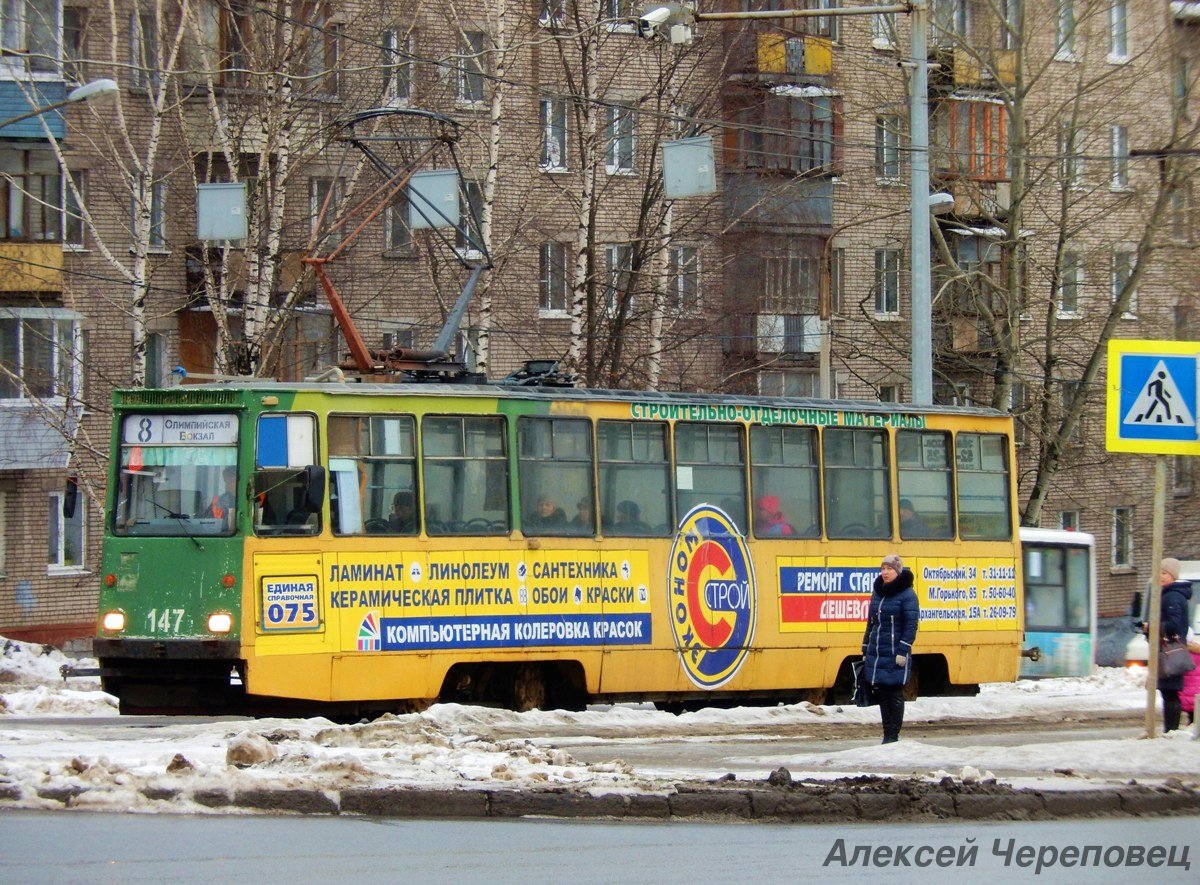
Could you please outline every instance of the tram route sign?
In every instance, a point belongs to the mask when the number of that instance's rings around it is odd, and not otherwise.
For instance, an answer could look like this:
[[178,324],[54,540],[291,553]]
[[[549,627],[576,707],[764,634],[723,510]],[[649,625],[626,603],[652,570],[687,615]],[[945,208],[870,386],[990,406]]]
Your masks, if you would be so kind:
[[1200,341],[1110,340],[1108,350],[1106,448],[1113,452],[1171,455],[1200,455]]

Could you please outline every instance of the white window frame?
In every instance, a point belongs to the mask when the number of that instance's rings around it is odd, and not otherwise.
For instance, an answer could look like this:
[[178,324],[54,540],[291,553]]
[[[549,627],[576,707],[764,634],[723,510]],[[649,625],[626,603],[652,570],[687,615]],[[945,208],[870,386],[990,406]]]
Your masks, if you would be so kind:
[[890,13],[877,13],[871,15],[871,26],[872,48],[878,50],[889,50],[895,48],[897,41],[894,15]]
[[[395,256],[400,255],[411,255],[413,248],[413,237],[409,222],[408,201],[406,195],[403,191],[395,196],[384,209],[383,220],[383,234],[385,255]],[[405,233],[403,241],[399,241],[395,236],[397,223]]]
[[1109,50],[1107,60],[1111,63],[1124,63],[1129,61],[1129,7],[1128,0],[1109,0]]
[[874,249],[875,262],[874,269],[874,313],[877,318],[900,319],[900,300],[901,250],[890,248]]
[[[129,45],[130,87],[137,89],[147,89],[158,84],[159,77],[159,53],[153,15],[136,8],[129,13]],[[148,33],[145,25],[150,25]]]
[[[1134,566],[1133,559],[1134,542],[1133,537],[1133,529],[1134,507],[1113,507],[1112,514],[1111,550],[1110,560],[1112,569],[1130,569]],[[1124,526],[1124,533],[1120,532]]]
[[[815,370],[789,369],[787,370],[762,370],[758,372],[758,380],[759,394],[765,396],[780,396],[817,398],[820,394],[820,373]],[[797,388],[790,391],[789,387]]]
[[[459,227],[456,232],[456,241],[455,250],[458,255],[469,260],[477,260],[482,258],[482,252],[468,243],[463,231],[469,231],[474,237],[481,237],[481,233],[475,230],[476,224],[482,222],[484,203],[483,181],[469,180],[463,182],[459,190]],[[473,201],[477,211],[471,211]]]
[[[566,97],[552,97],[539,99],[539,120],[541,129],[542,141],[539,169],[544,172],[563,172],[569,170],[569,144],[568,133],[569,107]],[[559,155],[557,159],[552,156],[553,148],[557,148]]]
[[1059,61],[1072,62],[1076,61],[1075,47],[1078,25],[1078,20],[1075,5],[1075,0],[1056,0],[1055,19],[1055,49],[1054,60]]
[[[62,241],[64,250],[76,252],[87,251],[87,227],[82,215],[81,204],[86,204],[88,179],[86,170],[71,170],[68,176],[63,176],[62,219]],[[72,223],[78,226],[78,237],[68,239],[68,232]],[[70,181],[75,181],[75,187],[80,196],[80,202],[75,201]]]
[[[309,194],[310,232],[315,232],[318,217],[325,198],[324,190],[329,187],[333,187],[333,195],[330,201],[329,211],[326,216],[326,222],[336,220],[338,208],[344,197],[346,183],[344,178],[338,176],[316,175],[309,178]],[[327,242],[331,245],[340,242],[341,235],[338,231],[330,234]]]
[[602,0],[601,16],[608,31],[615,33],[624,33],[637,34],[637,26],[633,19],[635,15],[636,4],[630,0]]
[[[53,38],[57,44],[56,58],[46,59],[39,53],[36,57],[30,52],[28,27],[30,23],[29,0],[5,0],[0,7],[0,40],[5,50],[0,59],[0,71],[5,80],[62,80],[62,2],[54,0],[56,19]],[[32,70],[32,64],[50,65],[50,70]],[[17,14],[14,22],[10,16],[9,12]]]
[[898,403],[902,401],[902,384],[898,383],[887,383],[878,385],[877,397],[880,402],[887,403]]
[[882,184],[899,183],[902,172],[902,158],[900,140],[901,116],[893,114],[880,114],[875,116],[875,170],[876,182]]
[[1080,510],[1064,510],[1059,512],[1059,525],[1060,529],[1068,531],[1080,531],[1081,527]]
[[1017,28],[1021,18],[1021,5],[1024,0],[1001,0],[1001,24],[1002,28],[1001,39],[1001,50],[1013,50],[1018,48],[1019,36]]
[[[1062,252],[1062,260],[1056,294],[1056,309],[1058,318],[1079,318],[1082,314],[1082,299],[1084,287],[1084,265],[1081,253],[1072,250]],[[1067,306],[1068,286],[1073,290],[1071,294],[1074,302],[1073,306]],[[1068,276],[1068,269],[1072,272]]]
[[1112,160],[1110,182],[1110,188],[1114,191],[1126,191],[1130,189],[1129,182],[1129,136],[1127,127],[1120,124],[1112,124],[1110,127]]
[[1071,121],[1064,120],[1059,122],[1058,133],[1058,148],[1060,160],[1060,183],[1063,188],[1078,189],[1083,188],[1084,173],[1083,132],[1080,127],[1073,125]]
[[87,541],[86,498],[81,488],[77,497],[74,521],[78,526],[79,562],[74,564],[65,563],[66,542],[68,523],[62,513],[62,508],[65,491],[47,492],[49,510],[47,528],[48,532],[47,545],[57,536],[56,550],[52,552],[47,549],[48,554],[53,555],[55,559],[47,561],[47,575],[79,574],[87,572]]
[[[619,307],[618,294],[622,276],[627,290],[632,279],[633,245],[627,244],[605,244],[603,248],[606,268],[605,287],[602,297],[602,308],[606,316],[617,317]],[[628,308],[626,318],[633,316],[635,309],[635,299],[632,293],[627,293]]]
[[413,61],[413,38],[411,33],[404,33],[395,28],[384,30],[383,39],[385,58],[388,66],[386,98],[387,105],[391,107],[407,107],[411,101],[415,68]]
[[[166,216],[165,208],[167,199],[167,183],[161,179],[153,182],[151,186],[150,223],[147,246],[151,252],[168,252]],[[138,207],[136,197],[131,197],[131,232],[134,226],[133,222],[137,218]]]
[[[487,99],[486,81],[488,76],[487,51],[488,36],[485,32],[469,31],[460,35],[463,41],[458,59],[456,97],[457,105],[465,107],[478,107],[486,103]],[[474,78],[478,78],[480,96],[476,97],[469,96]],[[479,46],[475,45],[477,37]]]
[[695,308],[701,304],[701,280],[700,247],[689,244],[680,244],[671,246],[669,257],[670,264],[669,281],[672,296],[670,301],[677,310],[682,311]]
[[[571,283],[570,268],[568,264],[568,244],[558,241],[548,241],[541,243],[539,251],[540,260],[539,283],[539,316],[553,318],[569,316],[571,307]],[[556,263],[561,272],[561,280],[555,280],[552,274]],[[561,307],[554,303],[560,299],[562,303]],[[561,261],[555,261],[556,255]]]
[[[1111,279],[1111,294],[1113,302],[1115,303],[1126,280],[1133,272],[1136,266],[1137,254],[1135,249],[1117,247],[1112,250],[1110,267]],[[1138,293],[1136,287],[1131,295],[1128,307],[1121,315],[1121,319],[1128,320],[1137,319],[1138,303]]]
[[[83,375],[82,366],[83,334],[81,326],[82,316],[74,311],[58,308],[16,308],[0,307],[0,319],[17,320],[16,328],[17,334],[16,351],[18,363],[16,374],[18,378],[16,396],[0,398],[0,402],[7,405],[45,403],[62,406],[67,398],[77,399],[81,396]],[[31,398],[27,392],[26,373],[26,320],[49,320],[55,323],[53,339],[49,344],[49,355],[53,394],[48,397]],[[71,354],[62,354],[61,323],[70,323],[69,336]],[[67,377],[59,377],[65,373]]]
[[616,101],[605,108],[605,168],[608,175],[629,175],[634,173],[636,162],[636,109],[632,102]]

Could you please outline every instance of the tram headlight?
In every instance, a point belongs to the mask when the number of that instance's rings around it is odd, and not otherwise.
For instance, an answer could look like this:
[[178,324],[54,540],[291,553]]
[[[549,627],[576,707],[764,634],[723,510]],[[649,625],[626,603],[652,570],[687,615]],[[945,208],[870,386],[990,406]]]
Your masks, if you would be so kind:
[[101,619],[101,625],[103,629],[108,632],[119,632],[125,630],[126,618],[124,611],[114,610],[104,613]]
[[226,612],[216,612],[209,615],[207,622],[207,627],[209,632],[219,634],[227,634],[232,630],[233,622],[232,615]]

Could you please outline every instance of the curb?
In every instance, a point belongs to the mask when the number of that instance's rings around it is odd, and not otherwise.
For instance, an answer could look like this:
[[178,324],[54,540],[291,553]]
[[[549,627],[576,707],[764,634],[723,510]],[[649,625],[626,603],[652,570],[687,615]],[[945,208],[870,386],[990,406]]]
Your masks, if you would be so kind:
[[[510,819],[528,817],[683,820],[713,819],[776,822],[831,822],[977,820],[1038,820],[1200,814],[1200,787],[1173,782],[1155,787],[1134,784],[1122,787],[1072,790],[1018,790],[993,782],[892,780],[869,776],[818,782],[791,782],[785,770],[778,770],[769,781],[742,782],[728,781],[680,783],[660,793],[611,793],[575,788],[549,788],[541,790],[395,787],[349,788],[338,791],[306,788],[200,789],[190,792],[147,785],[140,793],[148,799],[168,805],[194,804],[216,813],[236,811],[309,815],[349,815],[390,818]],[[88,791],[77,788],[38,788],[37,798],[60,802],[66,809],[86,804],[77,800]],[[0,791],[0,806],[24,798],[15,783]]]

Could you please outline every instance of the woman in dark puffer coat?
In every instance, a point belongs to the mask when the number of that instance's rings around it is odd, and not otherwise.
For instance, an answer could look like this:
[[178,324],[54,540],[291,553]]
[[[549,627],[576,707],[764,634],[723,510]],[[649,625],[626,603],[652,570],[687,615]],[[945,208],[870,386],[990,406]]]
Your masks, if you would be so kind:
[[914,580],[912,572],[904,566],[899,555],[891,554],[883,559],[879,576],[875,579],[862,647],[864,661],[863,676],[869,683],[880,705],[883,731],[883,744],[896,742],[903,723],[904,709],[904,685],[908,678],[911,661],[911,651],[918,625],[919,605],[913,586]]

